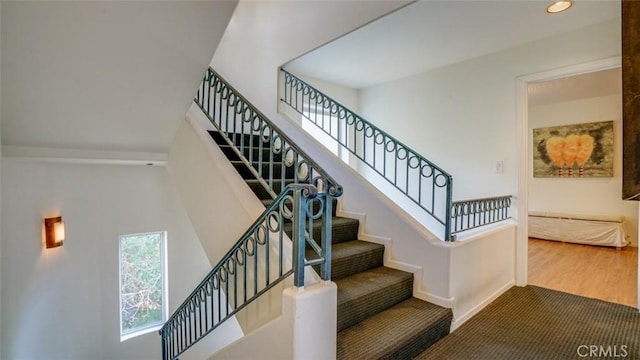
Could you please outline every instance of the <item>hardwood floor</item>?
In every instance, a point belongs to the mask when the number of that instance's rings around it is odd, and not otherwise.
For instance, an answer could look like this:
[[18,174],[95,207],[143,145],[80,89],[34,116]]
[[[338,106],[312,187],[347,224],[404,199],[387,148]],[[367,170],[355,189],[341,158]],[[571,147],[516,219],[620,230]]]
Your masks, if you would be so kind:
[[529,238],[528,254],[528,283],[533,285],[635,307],[637,306],[638,248],[628,246],[620,250],[614,248],[588,245],[575,244]]

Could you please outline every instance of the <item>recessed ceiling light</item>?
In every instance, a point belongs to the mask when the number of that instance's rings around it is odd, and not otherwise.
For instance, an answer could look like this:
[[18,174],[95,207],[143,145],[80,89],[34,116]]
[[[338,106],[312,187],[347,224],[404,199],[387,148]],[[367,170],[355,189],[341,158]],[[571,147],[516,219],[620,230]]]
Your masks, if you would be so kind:
[[558,13],[566,10],[572,6],[573,4],[573,0],[565,0],[561,1],[557,1],[548,6],[546,10],[549,13]]

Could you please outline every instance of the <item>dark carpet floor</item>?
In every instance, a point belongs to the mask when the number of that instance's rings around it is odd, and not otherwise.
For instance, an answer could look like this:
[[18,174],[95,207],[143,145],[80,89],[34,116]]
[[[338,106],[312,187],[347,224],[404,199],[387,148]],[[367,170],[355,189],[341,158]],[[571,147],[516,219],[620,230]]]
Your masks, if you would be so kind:
[[521,359],[640,359],[640,314],[636,308],[583,297],[534,286],[513,287],[456,330],[419,355],[416,359],[480,359],[484,360]]

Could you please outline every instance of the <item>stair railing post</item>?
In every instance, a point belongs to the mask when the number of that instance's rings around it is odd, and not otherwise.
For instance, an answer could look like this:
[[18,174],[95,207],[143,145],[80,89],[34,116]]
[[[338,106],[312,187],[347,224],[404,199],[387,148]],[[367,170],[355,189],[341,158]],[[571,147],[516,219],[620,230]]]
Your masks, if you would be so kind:
[[332,256],[331,252],[332,246],[332,213],[333,215],[332,206],[333,204],[332,199],[334,198],[325,191],[323,198],[324,204],[324,211],[322,217],[322,227],[323,231],[321,241],[322,256],[324,260],[320,267],[320,275],[325,281],[331,280],[331,260]]
[[444,237],[445,241],[454,241],[456,236],[452,237],[451,230],[452,206],[452,185],[453,179],[449,174],[447,177],[446,193],[445,216],[445,230]]
[[306,241],[305,237],[306,211],[307,197],[303,195],[304,188],[295,188],[293,195],[293,217],[292,221],[293,229],[292,233],[293,251],[293,256],[292,264],[294,271],[294,286],[299,287],[304,287],[305,247]]
[[167,341],[164,330],[160,330],[161,339],[162,349],[162,358],[163,360],[167,360]]

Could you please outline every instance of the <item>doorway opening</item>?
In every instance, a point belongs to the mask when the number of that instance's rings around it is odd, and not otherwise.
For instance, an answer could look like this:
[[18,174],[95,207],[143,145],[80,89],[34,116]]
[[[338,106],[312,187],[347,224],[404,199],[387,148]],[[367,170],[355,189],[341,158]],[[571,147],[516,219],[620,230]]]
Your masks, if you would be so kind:
[[[522,285],[529,284],[638,307],[638,257],[637,253],[638,235],[638,203],[621,200],[622,172],[622,123],[620,57],[604,60],[522,77],[517,80],[519,121],[518,125],[520,164],[519,174],[518,209],[519,228],[517,246],[517,284]],[[553,173],[548,177],[534,176],[534,163],[546,149],[534,146],[533,129],[562,129],[573,124],[586,124],[613,121],[612,176],[594,177],[579,175],[577,170],[569,176],[566,165],[564,174]],[[617,236],[632,243],[618,251],[615,245],[608,247],[591,240],[587,227],[594,222],[571,220],[578,215],[591,215],[586,217],[623,218]],[[550,222],[542,224],[550,230],[542,236],[545,240],[529,239],[530,233],[539,234],[539,224],[528,220],[530,212],[537,214],[549,214]]]

